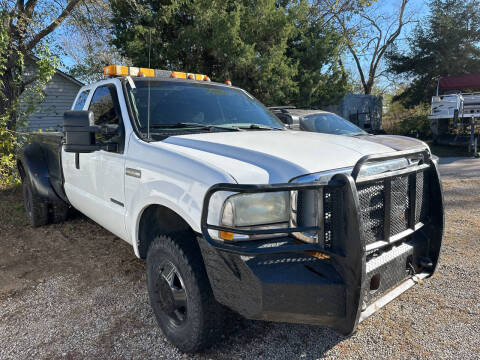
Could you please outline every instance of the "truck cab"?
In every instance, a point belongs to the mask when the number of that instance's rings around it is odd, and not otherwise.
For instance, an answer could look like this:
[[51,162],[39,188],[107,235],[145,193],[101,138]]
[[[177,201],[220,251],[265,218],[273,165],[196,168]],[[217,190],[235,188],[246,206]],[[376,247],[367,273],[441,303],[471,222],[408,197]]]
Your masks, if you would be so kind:
[[213,83],[206,75],[112,65],[105,68],[106,79],[81,89],[70,111],[65,114],[63,133],[35,136],[19,153],[18,164],[24,185],[27,213],[34,226],[52,221],[51,214],[70,205],[133,246],[134,254],[147,261],[147,288],[156,319],[168,340],[184,352],[194,352],[215,342],[225,326],[223,319],[231,311],[250,319],[316,324],[330,327],[343,334],[353,333],[359,323],[418,282],[432,275],[437,265],[443,233],[443,196],[437,167],[426,144],[406,148],[344,136],[289,130],[273,114],[251,95],[229,83]]

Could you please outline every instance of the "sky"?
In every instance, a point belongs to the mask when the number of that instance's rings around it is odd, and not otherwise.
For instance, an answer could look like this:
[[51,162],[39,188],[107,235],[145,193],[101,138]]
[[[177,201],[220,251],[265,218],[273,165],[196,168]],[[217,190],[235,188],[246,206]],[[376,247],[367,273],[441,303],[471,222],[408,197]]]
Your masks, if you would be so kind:
[[[407,37],[411,34],[418,22],[422,20],[429,13],[428,1],[422,0],[409,0],[406,10],[405,18],[413,17],[418,21],[414,23],[409,23],[404,26],[400,35],[396,40],[396,44],[401,51],[408,51],[408,46]],[[401,0],[377,0],[377,3],[371,6],[376,7],[376,11],[386,14],[389,16],[387,23],[389,23],[391,23],[390,19],[394,19],[396,14],[398,14],[399,7],[401,3]],[[344,56],[344,63],[346,68],[357,82],[360,83],[357,67],[353,58],[350,53],[347,52]],[[391,90],[392,85],[389,79],[384,78],[380,78],[377,83],[378,87],[381,89]],[[370,63],[371,56],[368,52],[366,55],[360,57],[366,77],[368,71],[365,71]],[[385,32],[387,24],[385,24],[382,28]]]
[[[428,1],[422,0],[409,0],[407,7],[407,12],[406,16],[412,16],[419,20],[428,14]],[[401,1],[402,0],[379,0],[372,6],[376,7],[376,11],[389,15],[392,19],[398,11]],[[411,23],[404,26],[401,34],[397,40],[397,45],[401,49],[407,50],[407,45],[406,38],[412,31],[416,25],[415,23]],[[353,59],[349,53],[344,54],[344,63],[347,69],[354,78],[358,81],[359,78],[357,68]],[[60,57],[63,64],[60,69],[67,71],[69,67],[73,65],[73,60],[69,57],[65,55]],[[364,56],[360,56],[365,69],[368,66],[370,57],[368,53]],[[383,88],[388,87],[388,79],[379,79],[379,87]],[[55,37],[60,38],[62,34],[62,28],[60,27],[56,32]]]

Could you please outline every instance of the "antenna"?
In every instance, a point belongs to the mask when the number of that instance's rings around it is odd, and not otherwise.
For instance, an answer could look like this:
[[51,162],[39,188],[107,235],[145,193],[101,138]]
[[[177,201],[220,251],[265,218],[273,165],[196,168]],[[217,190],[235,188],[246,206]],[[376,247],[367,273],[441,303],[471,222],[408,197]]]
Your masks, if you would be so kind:
[[[148,91],[147,110],[147,139],[150,140],[150,81],[148,81]],[[151,28],[149,28],[149,38],[148,57],[148,66],[150,69],[151,63]]]
[[148,65],[150,69],[151,63],[151,28],[149,28],[149,41],[148,58]]

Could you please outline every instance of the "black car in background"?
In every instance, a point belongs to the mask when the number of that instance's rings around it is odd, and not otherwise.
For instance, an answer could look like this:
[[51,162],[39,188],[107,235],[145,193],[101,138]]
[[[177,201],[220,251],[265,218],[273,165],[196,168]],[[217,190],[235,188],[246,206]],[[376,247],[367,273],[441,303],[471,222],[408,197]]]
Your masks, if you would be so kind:
[[300,109],[284,106],[286,107],[271,107],[270,110],[285,124],[292,130],[300,130],[340,135],[354,136],[355,135],[368,135],[368,133],[349,121],[333,113],[320,110]]
[[[363,130],[349,121],[333,113],[321,110],[303,109],[287,106],[269,107],[269,109],[291,130],[297,130],[348,136],[357,137],[369,141],[385,145],[399,151],[408,149],[426,147],[427,145],[422,141],[418,139],[402,136],[382,134],[374,135]],[[438,160],[437,156],[433,155],[434,161]]]

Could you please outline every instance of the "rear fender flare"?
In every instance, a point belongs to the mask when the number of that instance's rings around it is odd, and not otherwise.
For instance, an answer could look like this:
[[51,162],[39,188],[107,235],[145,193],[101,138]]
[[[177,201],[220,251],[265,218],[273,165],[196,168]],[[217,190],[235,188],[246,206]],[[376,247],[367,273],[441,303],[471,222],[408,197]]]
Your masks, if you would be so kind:
[[40,197],[55,202],[62,201],[54,191],[50,182],[49,170],[42,151],[41,147],[34,143],[26,145],[21,151],[18,157],[18,165],[19,171],[22,177],[22,181],[28,181],[35,194]]

